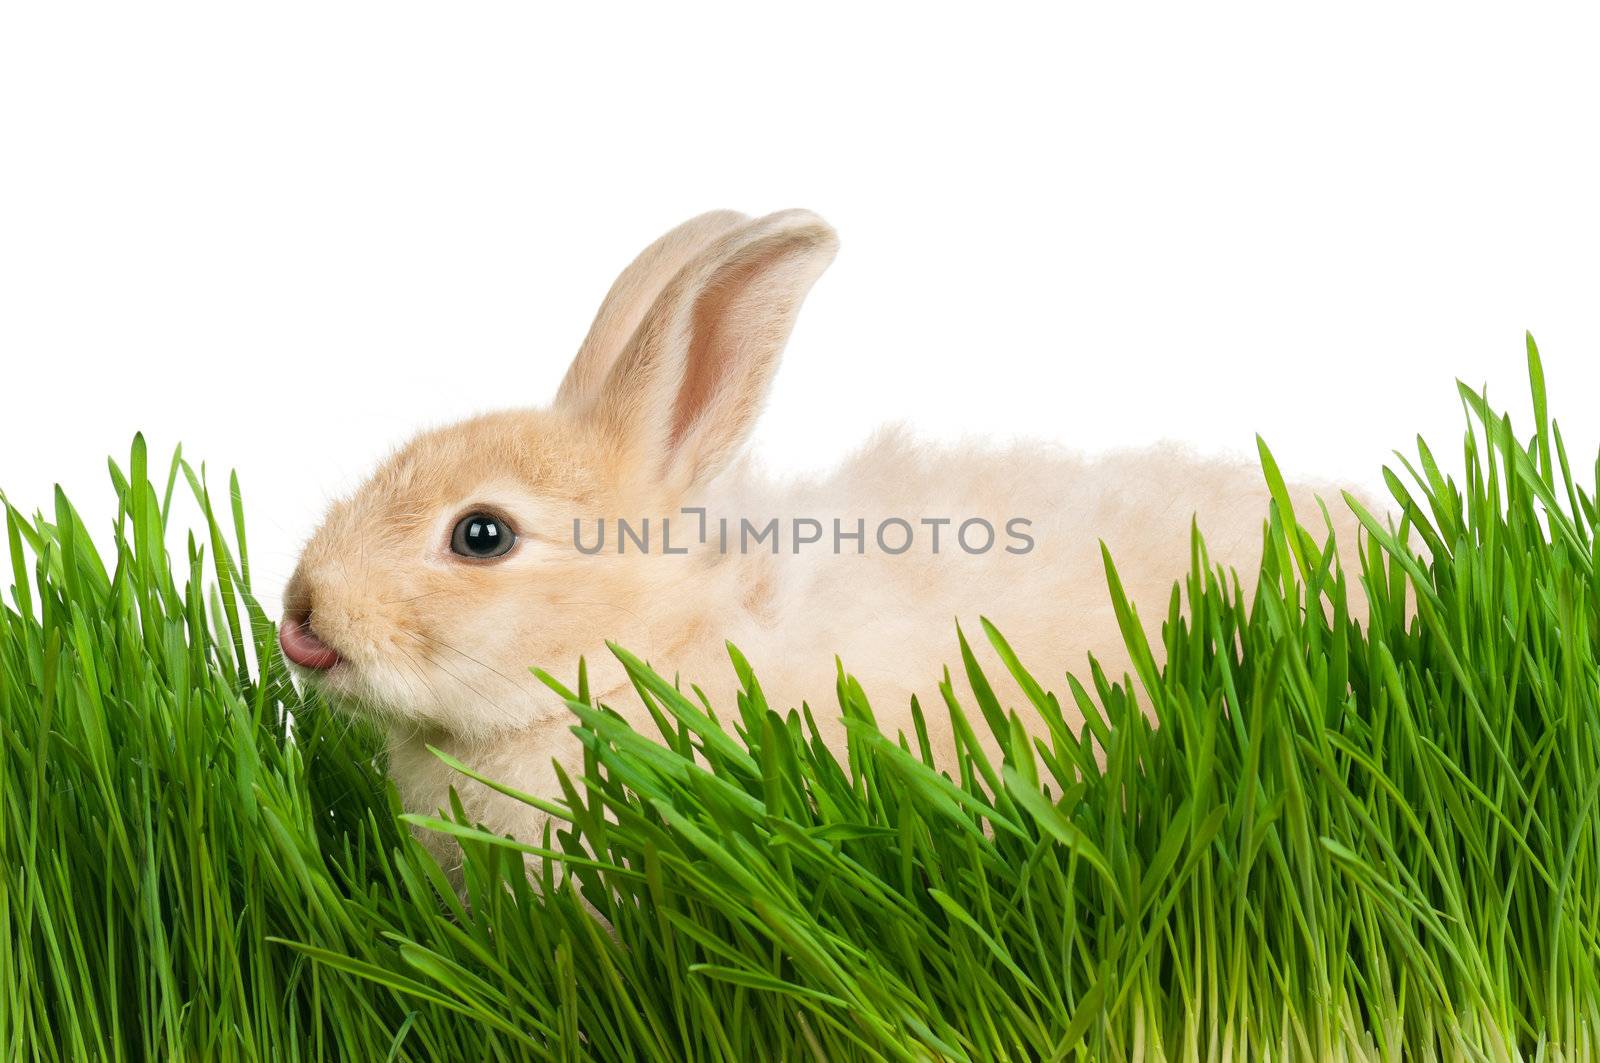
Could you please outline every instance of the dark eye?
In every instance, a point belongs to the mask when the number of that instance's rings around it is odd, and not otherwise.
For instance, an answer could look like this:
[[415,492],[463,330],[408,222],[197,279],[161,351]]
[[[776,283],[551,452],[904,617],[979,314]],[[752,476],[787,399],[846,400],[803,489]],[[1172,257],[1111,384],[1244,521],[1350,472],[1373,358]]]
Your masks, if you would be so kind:
[[515,542],[515,535],[510,526],[498,517],[483,513],[473,513],[458,522],[452,534],[451,548],[454,553],[465,557],[481,559],[498,557],[506,553]]

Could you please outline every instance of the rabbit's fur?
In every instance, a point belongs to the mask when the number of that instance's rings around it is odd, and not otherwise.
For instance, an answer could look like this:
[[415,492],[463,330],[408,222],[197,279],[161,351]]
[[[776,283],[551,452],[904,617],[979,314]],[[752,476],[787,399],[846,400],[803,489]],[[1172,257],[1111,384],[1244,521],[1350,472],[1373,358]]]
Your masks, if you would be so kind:
[[[886,733],[912,733],[908,699],[915,692],[926,710],[936,754],[948,764],[952,743],[936,685],[956,655],[955,620],[975,634],[980,613],[992,619],[1040,680],[1057,687],[1064,670],[1086,675],[1091,651],[1116,679],[1129,667],[1107,590],[1099,543],[1104,539],[1152,634],[1190,560],[1190,524],[1196,513],[1213,561],[1237,567],[1246,584],[1259,555],[1267,495],[1260,471],[1161,448],[1088,459],[1044,444],[997,449],[919,446],[897,431],[884,432],[829,477],[783,485],[764,480],[737,454],[753,426],[802,300],[837,250],[833,230],[810,212],[788,211],[755,220],[725,211],[694,218],[651,245],[615,282],[551,407],[493,413],[420,435],[389,458],[353,496],[335,505],[306,548],[284,599],[341,658],[315,678],[337,702],[379,718],[391,733],[390,770],[409,809],[433,813],[456,785],[471,814],[495,830],[535,839],[543,817],[458,776],[426,750],[430,743],[519,790],[558,797],[552,758],[571,768],[580,755],[565,707],[528,672],[536,664],[570,682],[580,655],[589,661],[593,691],[647,735],[655,729],[604,642],[614,639],[664,672],[700,685],[725,714],[736,682],[723,643],[733,641],[751,661],[774,708],[810,704],[829,741],[838,743],[834,654],[859,678]],[[488,563],[452,554],[449,535],[461,516],[486,508],[508,520],[519,538],[511,553]],[[718,518],[780,522],[780,549],[718,550]],[[651,518],[652,550],[616,552],[617,519]],[[992,549],[968,554],[955,539],[958,524],[985,517],[997,531]],[[913,526],[912,548],[891,556],[875,540],[881,521],[899,517]],[[574,519],[591,547],[597,519],[608,524],[605,549],[589,556],[574,545]],[[792,521],[817,520],[822,540],[792,551]],[[1343,502],[1330,505],[1341,544],[1355,544],[1355,524]],[[849,539],[834,553],[833,519],[849,532],[865,522],[864,553]],[[710,530],[703,545],[683,507],[705,507]],[[1007,704],[1022,706],[998,665],[988,669]],[[936,555],[924,519],[949,518]],[[671,523],[674,555],[660,550],[661,517]],[[1318,513],[1309,493],[1296,491],[1300,514]],[[1022,517],[1030,551],[1006,529]],[[992,665],[981,636],[973,647]]]

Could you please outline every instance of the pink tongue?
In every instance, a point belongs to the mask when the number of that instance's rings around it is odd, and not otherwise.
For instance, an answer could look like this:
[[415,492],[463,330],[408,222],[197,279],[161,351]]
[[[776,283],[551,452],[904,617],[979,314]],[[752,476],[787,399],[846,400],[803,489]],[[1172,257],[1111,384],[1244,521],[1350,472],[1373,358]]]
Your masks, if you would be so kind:
[[308,669],[323,670],[331,668],[340,661],[338,653],[315,635],[305,617],[298,616],[285,616],[279,628],[279,642],[285,657],[292,662]]

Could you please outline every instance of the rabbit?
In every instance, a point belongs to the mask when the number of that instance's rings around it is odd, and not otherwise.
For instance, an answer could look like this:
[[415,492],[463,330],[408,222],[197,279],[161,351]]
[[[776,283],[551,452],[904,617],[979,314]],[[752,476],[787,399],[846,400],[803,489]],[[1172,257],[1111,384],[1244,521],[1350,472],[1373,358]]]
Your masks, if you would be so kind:
[[[812,212],[789,210],[754,219],[725,210],[697,216],[651,243],[613,284],[550,406],[494,412],[418,435],[387,459],[353,495],[334,504],[307,544],[284,593],[283,655],[340,707],[376,719],[388,734],[388,769],[408,810],[428,815],[448,806],[452,786],[475,821],[530,842],[542,836],[545,814],[460,776],[428,751],[431,744],[513,789],[559,799],[554,763],[582,768],[570,712],[529,670],[535,665],[569,681],[584,656],[594,694],[647,736],[657,732],[606,642],[614,641],[727,710],[737,686],[725,643],[744,652],[774,709],[810,705],[828,744],[840,749],[835,654],[863,686],[884,733],[912,735],[910,698],[924,706],[936,763],[950,764],[954,743],[938,689],[947,662],[970,709],[955,639],[957,619],[971,632],[982,614],[994,622],[1036,676],[1086,675],[1090,652],[1119,680],[1131,669],[1106,583],[1100,540],[1110,549],[1130,599],[1158,620],[1190,563],[1190,521],[1197,518],[1213,562],[1236,567],[1247,588],[1260,554],[1268,493],[1259,469],[1196,457],[1170,445],[1090,459],[1045,442],[997,448],[919,445],[904,429],[883,430],[832,474],[789,482],[768,480],[743,453],[802,303],[837,251],[835,231]],[[1003,701],[1034,716],[980,637],[972,642]],[[1340,544],[1356,544],[1355,518],[1338,502],[1329,506]],[[1304,487],[1294,489],[1297,513],[1320,513]],[[450,845],[432,835],[442,860]]]

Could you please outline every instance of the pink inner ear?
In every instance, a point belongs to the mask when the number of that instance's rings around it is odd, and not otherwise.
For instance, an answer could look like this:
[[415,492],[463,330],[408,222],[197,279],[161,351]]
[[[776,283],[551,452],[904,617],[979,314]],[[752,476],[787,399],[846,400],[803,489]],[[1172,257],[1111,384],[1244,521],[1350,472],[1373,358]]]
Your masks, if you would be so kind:
[[[669,439],[672,447],[678,446],[690,430],[727,388],[734,388],[735,409],[753,407],[765,377],[737,364],[747,346],[760,353],[775,347],[758,333],[787,318],[787,308],[770,304],[790,298],[780,285],[761,284],[782,257],[794,250],[792,243],[780,240],[760,254],[747,257],[720,270],[697,299],[691,317],[691,333],[683,381],[676,400]],[[730,380],[730,376],[742,373],[744,380]]]

